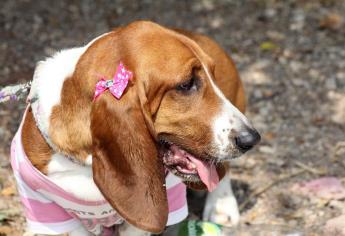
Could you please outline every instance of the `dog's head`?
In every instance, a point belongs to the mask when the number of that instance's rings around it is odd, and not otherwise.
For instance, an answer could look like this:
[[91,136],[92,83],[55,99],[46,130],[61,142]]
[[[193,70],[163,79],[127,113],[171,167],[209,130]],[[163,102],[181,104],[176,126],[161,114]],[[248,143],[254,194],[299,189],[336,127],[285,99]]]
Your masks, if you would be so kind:
[[[237,157],[255,145],[260,137],[242,113],[228,101],[214,82],[214,72],[216,64],[200,47],[196,42],[185,36],[152,23],[144,22],[137,22],[113,32],[94,42],[81,58],[71,81],[71,86],[66,86],[66,93],[73,87],[81,90],[86,102],[76,102],[73,106],[83,114],[83,120],[77,122],[89,125],[91,131],[80,134],[80,141],[90,138],[93,142],[84,142],[85,149],[92,151],[94,180],[105,197],[118,212],[130,223],[142,229],[152,232],[160,232],[165,228],[168,212],[164,172],[166,168],[193,186],[213,188],[221,171],[221,166],[216,164]],[[102,94],[96,100],[92,101],[95,85],[98,79],[97,74],[101,74],[110,78],[114,75],[116,68],[120,61],[135,75],[119,101],[108,92]],[[88,108],[79,109],[89,102]],[[70,99],[74,97],[71,92]],[[91,114],[89,119],[87,113]]]

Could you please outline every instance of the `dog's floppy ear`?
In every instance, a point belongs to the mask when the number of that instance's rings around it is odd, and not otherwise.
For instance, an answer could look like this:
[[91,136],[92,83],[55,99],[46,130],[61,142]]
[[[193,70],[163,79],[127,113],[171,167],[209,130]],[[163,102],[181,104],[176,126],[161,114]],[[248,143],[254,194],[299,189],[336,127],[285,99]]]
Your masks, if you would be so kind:
[[136,86],[131,86],[121,99],[117,100],[107,92],[98,97],[94,102],[92,106],[91,117],[91,128],[93,143],[93,160],[92,164],[93,170],[93,177],[95,182],[106,199],[121,216],[131,224],[143,230],[155,233],[163,231],[167,221],[168,213],[168,206],[166,194],[166,190],[164,186],[165,181],[163,165],[158,159],[156,144],[148,126],[149,123],[146,111],[143,111],[143,106],[140,101]]

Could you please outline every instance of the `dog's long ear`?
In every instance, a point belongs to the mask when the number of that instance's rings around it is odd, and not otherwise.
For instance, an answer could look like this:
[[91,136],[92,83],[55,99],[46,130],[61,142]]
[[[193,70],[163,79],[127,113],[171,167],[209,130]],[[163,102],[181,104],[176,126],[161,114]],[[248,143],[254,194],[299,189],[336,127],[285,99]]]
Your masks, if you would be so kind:
[[119,101],[107,92],[98,97],[92,106],[91,117],[91,128],[93,143],[93,160],[92,165],[95,182],[106,199],[123,218],[131,224],[143,230],[155,233],[163,231],[167,221],[168,213],[168,206],[166,194],[163,164],[158,160],[156,144],[148,126],[150,122],[146,120],[145,112],[136,91],[136,86],[132,86]]

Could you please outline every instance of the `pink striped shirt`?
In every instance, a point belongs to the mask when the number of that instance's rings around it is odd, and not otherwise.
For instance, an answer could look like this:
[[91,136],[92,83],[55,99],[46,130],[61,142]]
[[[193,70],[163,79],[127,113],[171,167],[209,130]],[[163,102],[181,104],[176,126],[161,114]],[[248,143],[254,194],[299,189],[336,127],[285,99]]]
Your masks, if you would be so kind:
[[[46,176],[36,169],[31,163],[24,152],[21,139],[21,135],[22,123],[12,142],[11,149],[11,163],[16,181],[18,190],[24,209],[28,228],[31,232],[41,234],[60,234],[69,232],[83,225],[89,231],[97,235],[113,235],[115,229],[114,225],[122,224],[123,220],[120,215],[116,212],[106,200],[96,201],[88,201],[76,198],[74,195],[65,191],[54,183]],[[186,198],[186,186],[182,183],[180,179],[169,173],[166,178],[166,184],[169,209],[169,213],[167,225],[175,224],[185,219],[188,213]]]

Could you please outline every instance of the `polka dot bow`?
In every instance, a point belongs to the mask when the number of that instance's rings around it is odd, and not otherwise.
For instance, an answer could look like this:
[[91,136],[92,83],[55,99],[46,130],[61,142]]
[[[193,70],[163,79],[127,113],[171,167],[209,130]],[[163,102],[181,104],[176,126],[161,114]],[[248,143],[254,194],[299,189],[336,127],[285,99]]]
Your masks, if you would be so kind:
[[115,98],[120,99],[122,95],[128,84],[128,81],[132,79],[133,75],[133,73],[125,68],[122,62],[120,62],[119,67],[118,65],[116,73],[114,76],[113,80],[107,80],[103,78],[99,81],[97,82],[94,96],[94,100],[100,95],[108,89]]

